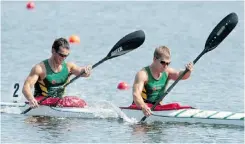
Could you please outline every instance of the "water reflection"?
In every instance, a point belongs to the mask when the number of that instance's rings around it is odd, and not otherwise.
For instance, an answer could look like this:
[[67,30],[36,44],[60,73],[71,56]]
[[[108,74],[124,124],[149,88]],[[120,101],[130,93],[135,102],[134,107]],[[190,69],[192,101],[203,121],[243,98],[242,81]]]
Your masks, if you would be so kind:
[[69,121],[68,119],[64,118],[59,118],[43,116],[32,116],[25,119],[25,123],[30,125],[37,129],[37,132],[40,133],[44,133],[43,138],[53,140],[55,140],[52,138],[56,138],[64,136],[65,134],[66,133],[70,131],[74,128],[72,124],[70,124],[74,121]]
[[[197,142],[203,139],[203,141],[210,142],[214,142],[217,140],[213,141],[211,139],[206,141],[204,137],[215,137],[221,133],[225,133],[229,131],[239,131],[244,132],[244,127],[234,126],[223,125],[203,124],[200,123],[196,124],[185,123],[175,122],[159,122],[155,121],[157,122],[139,124],[131,125],[133,138],[141,138],[142,142],[151,143],[157,143],[162,142],[166,143],[177,142],[181,142],[179,140],[185,137],[189,137],[190,136],[195,137]],[[214,131],[218,132],[215,136]],[[188,140],[183,140],[186,141],[190,141]]]
[[139,134],[151,132],[157,132],[161,133],[162,129],[161,131],[162,127],[162,122],[153,122],[155,123],[147,124],[149,123],[144,123],[140,124],[132,125],[133,130],[133,134]]
[[146,142],[147,143],[152,142],[154,143],[163,142],[164,132],[162,122],[155,122],[153,123],[145,123],[132,125],[131,128],[133,129],[132,132],[132,136],[135,137],[141,137],[142,142]]

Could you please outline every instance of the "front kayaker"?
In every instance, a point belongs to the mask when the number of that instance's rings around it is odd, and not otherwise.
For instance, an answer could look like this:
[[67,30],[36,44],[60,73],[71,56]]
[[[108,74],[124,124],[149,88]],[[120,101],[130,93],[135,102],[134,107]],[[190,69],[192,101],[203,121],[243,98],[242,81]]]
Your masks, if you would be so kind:
[[[80,67],[75,64],[71,62],[65,62],[65,60],[68,56],[70,53],[70,49],[69,42],[64,38],[58,38],[53,42],[52,49],[52,54],[50,58],[43,61],[37,64],[32,68],[30,73],[26,79],[24,83],[24,85],[22,91],[24,95],[28,101],[31,108],[35,108],[38,107],[38,103],[37,99],[39,100],[46,96],[51,96],[50,98],[52,101],[52,97],[56,97],[60,98],[62,97],[64,93],[64,89],[60,89],[63,85],[69,81],[69,78],[72,74],[77,76],[78,75],[82,72],[86,72],[81,76],[84,77],[89,77],[91,73],[91,69],[92,69],[91,65]],[[32,92],[32,87],[34,87],[34,95]],[[46,101],[46,102],[50,102],[49,97]],[[54,104],[57,102],[53,102]]]
[[[159,98],[157,97],[159,92],[162,88],[166,88],[169,79],[170,80],[176,80],[183,71],[178,71],[168,66],[171,62],[171,57],[170,50],[168,47],[164,46],[159,46],[161,47],[156,48],[154,52],[153,61],[151,65],[147,66],[142,69],[136,74],[133,86],[133,98],[134,102],[137,106],[141,108],[145,116],[149,116],[152,114],[150,109],[147,105],[146,103],[155,104],[155,103]],[[188,79],[193,69],[193,63],[191,62],[186,65],[186,67],[189,71],[185,74],[182,80]]]

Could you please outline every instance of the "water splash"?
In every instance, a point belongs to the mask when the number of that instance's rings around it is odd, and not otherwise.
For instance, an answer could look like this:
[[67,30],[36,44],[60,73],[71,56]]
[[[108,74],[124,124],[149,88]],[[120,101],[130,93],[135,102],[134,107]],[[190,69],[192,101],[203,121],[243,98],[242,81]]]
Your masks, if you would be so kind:
[[116,110],[114,111],[118,114],[119,118],[121,118],[126,122],[130,123],[131,124],[135,124],[139,122],[134,118],[129,118],[126,114],[122,112],[120,108],[114,105],[113,103],[109,102],[107,103],[114,109],[112,110]]
[[97,102],[90,104],[88,109],[89,109],[93,112],[96,117],[105,118],[119,118],[123,119],[123,121],[128,123],[133,124],[137,123],[137,120],[135,118],[131,118],[127,117],[127,115],[121,111],[122,110],[111,102],[109,101],[99,101],[101,102]]
[[[118,107],[111,102],[107,101],[101,101],[99,102],[94,102],[88,105],[88,106],[84,108],[87,109],[90,114],[92,114],[92,117],[91,116],[91,115],[87,118],[102,118],[102,119],[111,118],[115,118],[115,119],[119,118],[123,120],[123,121],[127,123],[132,124],[138,123],[136,119],[134,118],[130,118]],[[0,112],[2,113],[15,114],[19,114],[22,112],[20,108],[19,107],[15,107],[8,106],[4,107],[1,107]]]

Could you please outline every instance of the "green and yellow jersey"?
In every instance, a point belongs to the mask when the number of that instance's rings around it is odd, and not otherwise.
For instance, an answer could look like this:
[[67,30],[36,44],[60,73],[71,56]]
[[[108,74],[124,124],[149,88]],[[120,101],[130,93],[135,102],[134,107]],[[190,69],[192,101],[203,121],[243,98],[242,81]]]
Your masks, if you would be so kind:
[[166,72],[164,72],[162,73],[160,78],[158,80],[153,77],[149,67],[150,66],[144,68],[144,69],[147,73],[148,77],[148,81],[145,84],[143,90],[141,94],[142,97],[146,103],[153,103],[153,104],[159,99],[158,95],[160,91],[163,87],[166,87],[168,79],[168,76]]
[[[59,97],[63,95],[64,93],[64,89],[59,89],[62,86],[67,82],[68,82],[69,76],[70,75],[68,69],[67,65],[64,61],[62,64],[62,68],[60,72],[55,73],[51,68],[48,62],[48,59],[43,61],[44,64],[46,69],[46,77],[41,81],[36,82],[34,88],[35,88],[34,93],[34,97],[39,96],[46,96]],[[57,91],[58,88],[59,90]]]

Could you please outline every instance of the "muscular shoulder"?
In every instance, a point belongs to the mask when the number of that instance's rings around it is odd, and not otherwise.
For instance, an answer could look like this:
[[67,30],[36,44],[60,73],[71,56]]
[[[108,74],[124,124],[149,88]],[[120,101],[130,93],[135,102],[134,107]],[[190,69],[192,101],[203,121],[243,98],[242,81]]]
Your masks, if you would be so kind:
[[138,72],[137,73],[135,78],[137,81],[146,82],[148,80],[148,76],[146,70],[144,68]]
[[43,63],[42,62],[38,64],[36,64],[36,65],[32,67],[31,71],[28,77],[31,78],[35,77],[43,79],[42,78],[44,77],[45,73],[45,67]]
[[37,74],[39,75],[44,73],[45,71],[45,67],[43,63],[43,62],[40,63],[35,65],[32,69],[32,73]]

